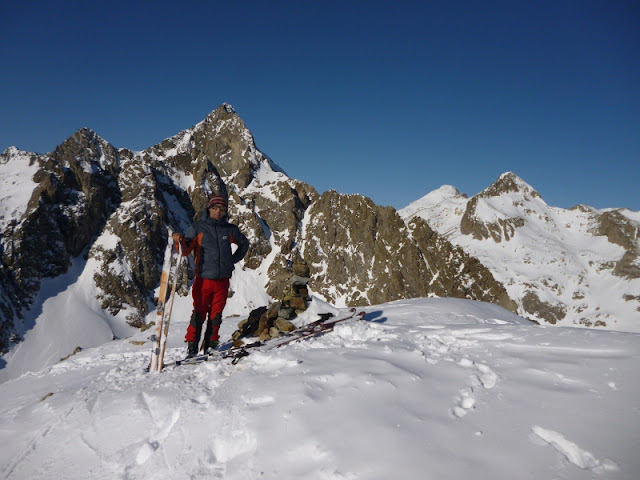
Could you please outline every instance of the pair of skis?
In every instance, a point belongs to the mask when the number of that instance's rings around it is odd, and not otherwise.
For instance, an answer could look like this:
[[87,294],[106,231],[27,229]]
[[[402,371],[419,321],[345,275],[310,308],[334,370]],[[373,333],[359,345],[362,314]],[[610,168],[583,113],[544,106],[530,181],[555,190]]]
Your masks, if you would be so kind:
[[174,246],[174,242],[170,231],[167,246],[165,250],[158,300],[158,307],[157,311],[159,318],[156,324],[156,332],[153,338],[154,340],[149,371],[160,373],[164,366],[164,357],[167,339],[176,290],[179,282],[180,272],[180,268],[183,262],[182,247],[178,242],[177,252]]
[[302,326],[283,336],[262,342],[259,341],[239,347],[232,347],[227,350],[221,351],[213,355],[200,355],[175,361],[176,366],[202,363],[210,359],[221,358],[225,359],[230,358],[233,364],[237,363],[244,357],[250,355],[252,350],[256,350],[265,351],[275,349],[291,343],[317,336],[332,331],[337,324],[352,320],[363,320],[365,313],[361,311],[357,312],[355,308],[351,308],[346,317],[334,318],[332,314],[321,314],[318,320]]

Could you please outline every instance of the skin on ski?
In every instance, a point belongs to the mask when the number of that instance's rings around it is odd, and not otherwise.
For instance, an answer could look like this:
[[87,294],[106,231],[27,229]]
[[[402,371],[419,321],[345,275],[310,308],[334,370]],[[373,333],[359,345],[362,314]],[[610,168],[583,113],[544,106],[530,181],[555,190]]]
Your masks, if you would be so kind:
[[153,346],[150,367],[150,371],[157,371],[161,344],[161,340],[163,328],[164,312],[165,307],[167,290],[169,281],[173,243],[171,232],[169,232],[169,237],[167,245],[165,249],[160,285],[160,290],[158,298],[158,308],[157,312],[159,317],[156,326],[156,339]]
[[176,289],[178,284],[179,270],[183,260],[182,253],[182,248],[180,244],[178,244],[177,256],[173,270],[173,280],[172,284],[168,310],[164,316],[162,337],[160,341],[160,353],[157,367],[157,371],[161,372],[164,366],[164,357],[166,349],[166,345],[174,301]]
[[259,348],[266,351],[281,347],[288,344],[323,334],[332,331],[336,324],[351,320],[360,320],[364,318],[365,312],[356,312],[356,308],[351,308],[348,316],[335,319],[325,314],[321,314],[321,318],[308,324],[304,325],[284,336],[262,342],[258,341],[239,347],[232,347],[226,350],[219,352],[213,355],[198,355],[193,357],[189,357],[175,362],[175,366],[186,365],[195,365],[207,361],[212,358],[231,358],[234,365],[242,358],[250,354],[250,350]]
[[279,337],[265,342],[258,342],[224,352],[223,353],[223,358],[232,358],[232,363],[235,364],[242,358],[249,355],[252,348],[259,348],[264,346],[262,350],[266,351],[276,349],[288,344],[303,340],[332,331],[336,324],[347,321],[354,320],[360,320],[364,318],[364,312],[356,312],[356,308],[351,308],[349,316],[327,321],[327,317],[322,317],[318,320],[305,325],[283,337]]
[[336,324],[349,320],[356,319],[364,319],[364,312],[360,312],[349,317],[334,320],[317,325],[312,329],[306,330],[299,335],[282,342],[279,342],[271,348],[279,348],[290,343],[332,331]]

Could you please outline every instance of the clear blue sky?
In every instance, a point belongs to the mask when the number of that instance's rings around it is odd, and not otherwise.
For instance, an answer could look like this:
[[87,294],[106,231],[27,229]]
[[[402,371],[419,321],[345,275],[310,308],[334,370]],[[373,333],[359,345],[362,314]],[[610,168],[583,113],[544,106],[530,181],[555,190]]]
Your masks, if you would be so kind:
[[41,153],[48,152],[85,125],[115,146],[142,150],[198,122],[223,102],[231,103],[253,133],[258,147],[292,176],[323,190],[365,194],[380,204],[400,208],[446,183],[469,195],[480,192],[505,171],[514,171],[540,192],[548,204],[567,208],[582,202],[595,207],[626,207],[640,211],[640,1],[591,1],[488,1],[273,1],[126,2],[24,1],[0,3],[0,152],[9,146]]

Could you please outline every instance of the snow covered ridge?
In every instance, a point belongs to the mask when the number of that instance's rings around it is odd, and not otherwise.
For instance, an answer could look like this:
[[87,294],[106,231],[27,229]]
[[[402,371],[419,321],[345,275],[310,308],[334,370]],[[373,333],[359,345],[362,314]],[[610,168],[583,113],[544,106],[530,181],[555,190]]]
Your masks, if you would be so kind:
[[453,243],[480,260],[505,287],[510,296],[518,305],[518,313],[541,322],[563,325],[590,326],[640,332],[640,213],[622,209],[599,210],[581,205],[569,210],[548,206],[533,188],[512,172],[504,174],[492,185],[471,199],[449,186],[442,187],[398,212],[407,222],[416,217],[424,218],[429,225]]
[[[159,376],[142,373],[150,354],[143,333],[83,351],[49,368],[0,384],[0,479],[68,480],[92,478],[171,479],[345,479],[434,478],[456,480],[512,480],[522,475],[535,479],[608,480],[635,480],[640,467],[636,446],[640,443],[640,418],[636,410],[640,391],[636,377],[640,351],[640,335],[620,332],[536,326],[495,305],[459,299],[414,299],[367,307],[365,320],[346,324],[319,338],[243,358],[237,365],[222,361],[166,369]],[[168,359],[183,356],[184,348],[180,334],[186,327],[191,300],[180,297],[167,351]],[[236,323],[225,318],[222,334],[227,339]],[[315,312],[333,308],[314,299]]]

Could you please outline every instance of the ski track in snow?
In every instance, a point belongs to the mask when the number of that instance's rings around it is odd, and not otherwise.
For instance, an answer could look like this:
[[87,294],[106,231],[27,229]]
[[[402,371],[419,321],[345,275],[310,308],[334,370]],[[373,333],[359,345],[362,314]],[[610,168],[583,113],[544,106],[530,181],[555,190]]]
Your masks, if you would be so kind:
[[[414,477],[427,470],[433,478],[510,479],[516,464],[526,461],[530,468],[539,468],[536,478],[559,474],[553,478],[633,478],[614,459],[615,449],[600,454],[593,446],[583,447],[559,433],[573,423],[561,423],[576,412],[553,413],[554,403],[565,397],[580,403],[587,397],[597,426],[613,419],[598,417],[597,410],[602,393],[617,393],[629,379],[602,364],[639,355],[623,341],[632,337],[608,333],[606,345],[592,341],[590,332],[540,328],[461,313],[453,324],[401,301],[382,310],[368,307],[366,320],[337,325],[333,333],[278,349],[253,353],[234,366],[225,361],[212,361],[193,366],[167,367],[161,375],[143,373],[150,354],[115,345],[84,352],[46,369],[0,385],[1,410],[0,439],[7,450],[0,455],[0,479],[202,479],[307,478],[332,479],[391,478],[396,475]],[[491,460],[506,445],[515,448],[515,459]],[[169,348],[167,362],[182,356],[184,346]],[[638,425],[638,410],[628,418],[630,423]],[[478,462],[485,464],[482,473],[476,473]],[[364,428],[354,443],[353,432]],[[607,449],[607,441],[594,443]]]

